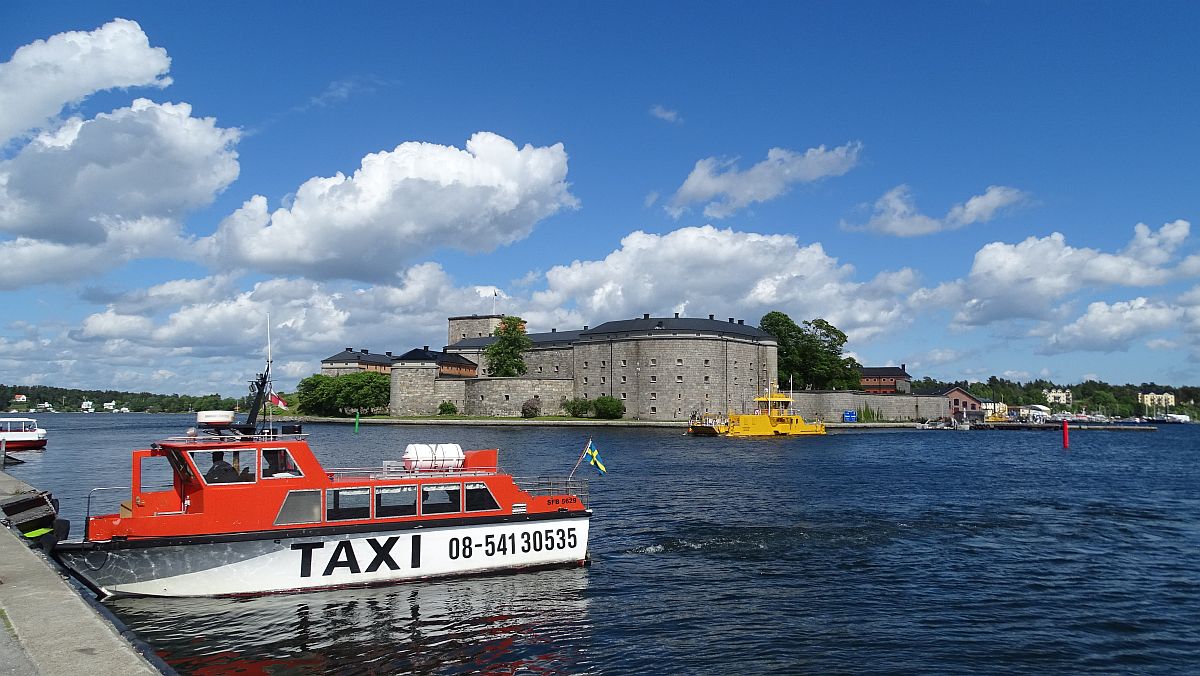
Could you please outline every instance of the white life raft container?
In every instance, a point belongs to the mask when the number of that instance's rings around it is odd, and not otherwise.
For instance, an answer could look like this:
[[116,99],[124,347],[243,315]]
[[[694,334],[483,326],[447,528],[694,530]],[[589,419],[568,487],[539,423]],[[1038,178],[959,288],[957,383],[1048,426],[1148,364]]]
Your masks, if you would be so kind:
[[408,444],[402,457],[405,469],[410,470],[437,470],[458,469],[463,466],[465,456],[460,444]]
[[207,410],[209,411],[198,411],[196,419],[198,425],[205,426],[224,426],[232,424],[235,416],[235,411]]

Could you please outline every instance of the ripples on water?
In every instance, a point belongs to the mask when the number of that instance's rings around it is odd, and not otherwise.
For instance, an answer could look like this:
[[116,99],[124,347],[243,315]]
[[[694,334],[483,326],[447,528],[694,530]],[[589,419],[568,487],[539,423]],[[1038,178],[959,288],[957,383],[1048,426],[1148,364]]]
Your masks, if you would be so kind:
[[[750,440],[685,438],[677,431],[591,429],[611,473],[592,482],[591,568],[249,599],[119,600],[109,606],[181,673],[521,673],[907,672],[1194,672],[1200,661],[1200,473],[1196,466],[1200,427],[1170,426],[1156,433],[1076,432],[1067,452],[1055,433],[910,431],[831,435],[825,438]],[[65,497],[64,511],[82,515],[80,496],[93,483],[128,484],[128,450],[188,426],[181,416],[50,416],[51,447],[12,473]],[[417,441],[456,441],[469,448],[500,447],[504,466],[517,474],[566,472],[589,431],[554,429],[368,427],[355,436],[348,426],[313,425],[311,442],[326,466],[372,466]]]

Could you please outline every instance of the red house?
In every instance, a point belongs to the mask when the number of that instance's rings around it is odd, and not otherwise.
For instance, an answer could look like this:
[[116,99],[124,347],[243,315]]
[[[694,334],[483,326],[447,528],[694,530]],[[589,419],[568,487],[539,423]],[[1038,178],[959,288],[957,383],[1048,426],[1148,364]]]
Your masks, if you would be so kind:
[[884,394],[907,393],[911,392],[911,376],[905,371],[905,363],[898,367],[862,367],[860,373],[860,386],[862,390],[869,393]]

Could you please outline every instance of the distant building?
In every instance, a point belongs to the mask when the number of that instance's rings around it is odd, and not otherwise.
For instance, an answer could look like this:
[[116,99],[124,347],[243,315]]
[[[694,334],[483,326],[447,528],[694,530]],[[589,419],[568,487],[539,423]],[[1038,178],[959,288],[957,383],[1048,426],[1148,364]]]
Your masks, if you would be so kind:
[[1174,394],[1170,393],[1139,393],[1137,396],[1137,402],[1152,408],[1162,408],[1175,406],[1176,402]]
[[994,420],[1004,419],[1008,418],[1009,408],[1005,402],[994,401],[990,399],[980,399],[980,408],[984,411],[985,416]]
[[321,361],[321,375],[336,376],[360,372],[378,372],[386,375],[390,374],[394,359],[390,351],[380,354],[372,354],[366,349],[356,350],[347,346],[342,352],[331,356]]
[[949,416],[957,420],[974,421],[982,421],[984,417],[983,401],[963,388],[955,386],[935,393],[947,400]]
[[905,369],[906,364],[901,364],[900,367],[861,367],[860,386],[862,390],[869,393],[880,394],[908,393],[912,391],[911,383],[912,379]]
[[1056,404],[1069,407],[1073,404],[1073,392],[1069,389],[1043,389],[1043,393],[1048,404]]

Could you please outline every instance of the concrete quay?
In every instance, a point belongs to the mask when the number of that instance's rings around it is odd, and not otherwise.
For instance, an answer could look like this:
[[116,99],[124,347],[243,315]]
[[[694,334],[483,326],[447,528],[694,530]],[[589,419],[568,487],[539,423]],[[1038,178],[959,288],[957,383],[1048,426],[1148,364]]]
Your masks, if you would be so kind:
[[[159,674],[170,669],[153,664],[121,632],[105,614],[82,597],[41,551],[30,547],[22,536],[9,527],[0,527],[0,676],[38,674],[48,676],[75,674]],[[0,471],[0,500],[36,489]]]

